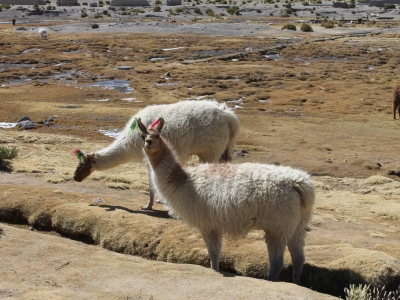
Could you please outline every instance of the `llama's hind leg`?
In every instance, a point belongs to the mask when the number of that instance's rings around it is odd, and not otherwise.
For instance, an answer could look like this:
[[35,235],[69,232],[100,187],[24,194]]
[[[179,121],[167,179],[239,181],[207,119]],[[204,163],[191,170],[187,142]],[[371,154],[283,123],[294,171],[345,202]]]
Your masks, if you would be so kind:
[[286,247],[286,241],[281,237],[277,236],[267,235],[266,238],[266,242],[268,250],[269,258],[269,262],[270,266],[269,273],[267,280],[271,281],[275,281],[283,267],[284,252]]
[[222,243],[222,234],[217,231],[212,230],[208,231],[202,231],[201,233],[204,241],[205,241],[209,255],[211,263],[211,268],[215,270],[215,271],[219,271],[219,262],[221,253]]
[[[398,108],[399,117],[400,115],[400,105],[399,104],[397,108]],[[396,110],[394,113],[394,119],[396,119]]]
[[304,242],[305,230],[303,229],[298,229],[289,241],[288,246],[291,255],[293,268],[293,283],[300,284],[301,275],[303,267],[305,261],[304,250],[305,240]]

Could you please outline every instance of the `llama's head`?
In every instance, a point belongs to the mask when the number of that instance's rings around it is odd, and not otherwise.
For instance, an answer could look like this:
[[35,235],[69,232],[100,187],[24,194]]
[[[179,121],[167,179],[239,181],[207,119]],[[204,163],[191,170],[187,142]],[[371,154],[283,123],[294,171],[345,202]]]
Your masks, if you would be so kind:
[[86,154],[82,151],[76,148],[73,152],[74,156],[75,154],[79,160],[79,162],[74,174],[74,180],[78,182],[82,181],[92,173],[92,165],[94,161],[94,154]]
[[140,117],[137,121],[137,123],[139,127],[142,132],[142,138],[144,142],[143,147],[146,153],[150,154],[151,153],[155,153],[159,151],[161,143],[160,135],[163,127],[164,125],[164,119],[160,118],[153,122],[148,128],[142,123]]

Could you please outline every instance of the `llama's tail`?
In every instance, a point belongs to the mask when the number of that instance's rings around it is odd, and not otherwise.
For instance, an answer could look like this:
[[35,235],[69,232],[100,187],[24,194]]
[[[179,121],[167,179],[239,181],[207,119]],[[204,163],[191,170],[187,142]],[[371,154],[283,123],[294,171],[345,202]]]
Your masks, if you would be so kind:
[[226,115],[227,120],[229,128],[229,140],[225,150],[220,159],[220,162],[227,162],[232,160],[234,150],[236,146],[236,143],[239,132],[239,121],[236,115],[227,107],[226,103],[220,104],[220,108],[223,109]]
[[313,181],[309,178],[308,174],[306,178],[302,178],[294,182],[294,189],[299,193],[301,202],[301,206],[303,211],[311,211],[313,206],[315,202],[315,190]]

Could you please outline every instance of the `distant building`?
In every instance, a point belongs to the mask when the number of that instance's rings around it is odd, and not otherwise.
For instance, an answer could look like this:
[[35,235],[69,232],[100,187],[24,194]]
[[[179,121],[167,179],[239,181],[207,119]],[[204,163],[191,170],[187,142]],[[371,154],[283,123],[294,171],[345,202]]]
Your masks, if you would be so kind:
[[349,8],[349,7],[348,3],[344,2],[334,2],[333,5],[333,7],[338,8]]
[[150,6],[149,2],[146,0],[112,0],[110,4],[110,6]]
[[46,4],[45,0],[0,0],[1,4],[16,5],[36,5],[34,4],[41,5],[46,5]]
[[383,7],[387,4],[395,4],[399,5],[400,4],[400,0],[373,0],[369,1],[369,6],[382,7]]
[[57,0],[56,4],[58,5],[56,6],[78,6],[80,5],[77,0]]
[[182,0],[167,0],[166,4],[167,6],[171,6],[182,5]]

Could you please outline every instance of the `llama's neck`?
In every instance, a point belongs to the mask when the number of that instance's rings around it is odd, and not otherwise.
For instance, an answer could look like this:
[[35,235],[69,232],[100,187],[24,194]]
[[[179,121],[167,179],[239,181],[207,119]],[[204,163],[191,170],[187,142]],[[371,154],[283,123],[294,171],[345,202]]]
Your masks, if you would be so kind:
[[106,170],[130,161],[142,161],[143,155],[141,148],[142,140],[138,132],[129,132],[129,130],[124,130],[116,140],[111,144],[105,148],[98,151],[94,153],[94,157],[93,170]]
[[157,187],[164,197],[171,202],[170,198],[176,198],[170,193],[175,193],[187,181],[188,175],[182,167],[179,162],[176,156],[171,149],[168,144],[161,140],[161,145],[160,150],[156,153],[146,153],[150,164],[153,171],[152,175]]

